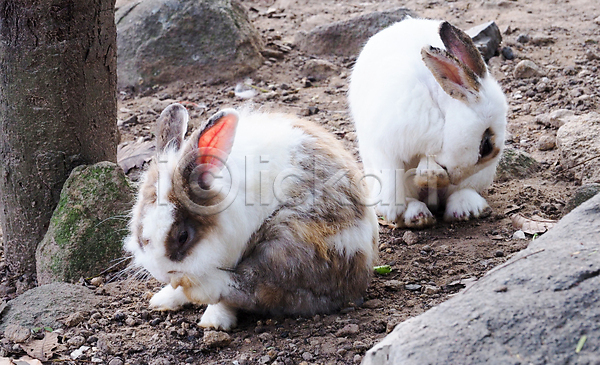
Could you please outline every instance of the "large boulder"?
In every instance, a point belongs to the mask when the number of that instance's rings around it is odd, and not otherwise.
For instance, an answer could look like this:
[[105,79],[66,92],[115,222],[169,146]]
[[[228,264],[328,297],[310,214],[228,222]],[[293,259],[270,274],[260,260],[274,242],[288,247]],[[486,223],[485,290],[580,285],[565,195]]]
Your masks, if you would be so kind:
[[101,162],[91,166],[80,166],[74,169],[65,183],[58,204],[52,216],[48,230],[42,241],[38,246],[36,254],[37,278],[40,285],[58,281],[75,281],[82,277],[89,277],[97,275],[110,266],[117,259],[123,256],[122,241],[127,231],[127,216],[133,204],[134,190],[120,167],[110,162]]
[[83,286],[65,283],[53,283],[31,289],[14,299],[8,302],[7,308],[2,312],[0,312],[0,331],[4,331],[9,324],[16,324],[31,329],[35,327],[44,327],[48,326],[54,329],[63,325],[59,320],[64,320],[69,316],[76,312],[90,312],[99,301],[99,299],[93,291]]
[[208,82],[228,79],[250,72],[262,65],[263,61],[260,51],[262,47],[259,34],[250,23],[245,10],[238,0],[122,0],[117,3],[118,8],[116,12],[118,56],[117,69],[119,87],[149,87],[159,84],[165,84],[180,80],[200,79]]
[[597,364],[600,351],[600,307],[598,301],[600,290],[600,195],[595,196],[562,219],[552,230],[532,242],[529,247],[504,264],[494,269],[469,288],[421,315],[401,323],[387,337],[368,352],[363,361],[363,365],[437,364]]
[[567,122],[558,129],[556,142],[560,153],[560,162],[563,167],[571,169],[579,175],[583,183],[589,183],[600,182],[600,115],[596,113],[590,113],[585,115],[573,116]]
[[347,20],[319,26],[308,32],[302,31],[296,34],[295,41],[296,45],[304,52],[308,54],[317,55],[354,56],[359,54],[363,46],[369,38],[381,30],[393,24],[402,20],[408,16],[416,16],[413,12],[404,8],[400,8],[391,11],[375,12],[363,15]]

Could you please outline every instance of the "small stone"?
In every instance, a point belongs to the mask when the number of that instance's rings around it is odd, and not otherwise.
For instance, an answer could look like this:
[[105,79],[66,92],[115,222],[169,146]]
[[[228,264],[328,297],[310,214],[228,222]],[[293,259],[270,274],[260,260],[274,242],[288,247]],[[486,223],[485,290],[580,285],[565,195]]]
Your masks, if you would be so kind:
[[554,149],[556,146],[556,138],[553,136],[546,135],[539,138],[538,143],[538,149],[541,151],[546,151]]
[[88,346],[82,346],[72,352],[71,351],[70,357],[74,360],[75,360],[82,356],[86,351],[90,349],[90,347]]
[[594,23],[598,25],[600,25],[600,16],[598,16],[598,17],[594,19]]
[[339,73],[337,66],[330,62],[322,59],[311,59],[306,62],[302,70],[303,74],[307,77],[312,78],[317,81],[326,79],[331,76],[335,75]]
[[138,324],[136,320],[137,319],[135,319],[131,317],[127,317],[125,321],[125,324],[130,327],[135,326]]
[[441,289],[439,287],[431,285],[425,285],[423,288],[423,293],[429,295],[435,294],[439,293]]
[[525,240],[526,238],[525,233],[521,230],[517,230],[519,231],[514,232],[513,237],[513,239],[518,239]]
[[270,362],[272,360],[270,356],[266,355],[262,356],[259,360],[259,363],[262,364],[266,364]]
[[352,346],[354,350],[359,351],[363,351],[367,349],[368,349],[369,346],[365,343],[362,341],[355,341]]
[[417,291],[421,290],[422,286],[418,284],[407,284],[406,286],[405,284],[405,289],[411,291]]
[[120,322],[125,320],[126,319],[126,315],[123,313],[119,311],[113,315],[113,319]]
[[422,247],[422,250],[426,252],[427,253],[429,253],[433,251],[432,247],[430,245],[426,245]]
[[501,250],[497,250],[494,254],[495,257],[504,257],[505,255],[503,251]]
[[124,365],[124,363],[122,359],[118,358],[114,358],[109,361],[108,365]]
[[64,324],[68,327],[72,327],[76,326],[85,320],[85,315],[81,312],[76,312],[67,317],[67,318],[64,322]]
[[86,339],[82,336],[78,336],[80,335],[76,336],[75,336],[67,340],[67,344],[71,347],[78,348],[85,344],[86,343]]
[[398,280],[388,280],[383,283],[384,287],[393,291],[399,291],[404,285],[404,283]]
[[524,79],[534,77],[539,77],[544,76],[545,72],[537,65],[533,61],[527,60],[521,60],[515,68],[514,73],[515,78],[520,79]]
[[507,60],[511,60],[514,59],[514,54],[512,49],[513,48],[505,46],[507,47],[503,47],[501,51],[502,56]]
[[378,299],[371,299],[366,301],[365,301],[362,306],[365,308],[372,309],[374,309],[382,307],[384,303],[383,302],[382,300]]
[[161,319],[159,318],[155,318],[151,320],[150,319],[149,324],[152,326],[156,326],[161,323]]
[[228,333],[220,331],[204,331],[203,342],[209,347],[224,347],[228,345],[232,342],[232,338]]
[[90,319],[96,321],[102,318],[102,314],[98,312],[96,312],[91,315]]
[[7,326],[7,327],[4,333],[5,338],[13,342],[17,343],[21,343],[26,341],[29,339],[31,332],[28,328],[26,328],[18,324],[11,324]]
[[306,361],[310,361],[313,360],[314,356],[309,352],[305,352],[302,354],[302,358]]
[[519,34],[517,37],[516,41],[524,44],[529,42],[531,38],[530,37],[529,35],[525,34]]
[[338,337],[343,337],[355,335],[359,333],[360,331],[359,326],[356,324],[348,324],[341,329],[337,331],[335,335]]
[[403,234],[402,238],[404,242],[408,245],[412,245],[416,244],[419,240],[419,236],[415,233],[411,231],[407,231]]
[[353,362],[358,364],[359,363],[361,362],[362,358],[362,356],[358,354],[355,354],[353,358]]
[[507,286],[504,285],[499,287],[493,290],[496,292],[506,292],[508,290]]
[[97,287],[98,287],[104,283],[104,278],[100,277],[95,277],[90,280],[90,282],[91,284]]

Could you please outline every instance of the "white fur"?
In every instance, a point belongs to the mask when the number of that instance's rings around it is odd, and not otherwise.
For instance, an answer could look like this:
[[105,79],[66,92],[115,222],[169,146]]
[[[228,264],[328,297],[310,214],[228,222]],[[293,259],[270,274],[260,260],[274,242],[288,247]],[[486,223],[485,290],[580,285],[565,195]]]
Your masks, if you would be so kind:
[[[402,170],[409,173],[425,156],[432,156],[434,163],[445,168],[451,183],[448,192],[457,192],[464,188],[473,188],[480,192],[492,182],[499,156],[485,164],[477,164],[481,138],[486,128],[491,127],[495,131],[497,144],[502,148],[504,139],[507,105],[501,88],[489,74],[483,76],[477,102],[471,99],[468,104],[453,98],[443,90],[422,60],[421,48],[431,46],[444,49],[439,33],[440,20],[407,19],[381,31],[368,41],[356,62],[351,78],[349,93],[350,109],[355,122],[361,155],[366,172],[391,171]],[[423,226],[423,221],[415,225],[410,223],[415,215],[421,213],[432,216],[427,207],[419,206],[409,207],[408,198],[419,199],[404,182],[387,179],[384,183],[396,185],[382,187],[378,209],[389,221],[408,222],[408,226]],[[480,200],[471,194],[465,194],[461,199],[474,200],[467,204],[460,207],[481,207]],[[459,212],[460,217],[474,212],[469,210]],[[425,225],[433,224],[433,220],[428,219]]]
[[235,309],[229,307],[222,303],[208,305],[205,311],[200,320],[199,326],[206,328],[212,328],[224,330],[229,330],[237,325],[237,320],[236,313]]
[[182,287],[178,287],[177,289],[173,289],[172,285],[168,285],[163,288],[151,298],[150,303],[150,308],[155,310],[166,311],[176,310],[182,307],[184,304],[189,303],[189,300],[184,293]]

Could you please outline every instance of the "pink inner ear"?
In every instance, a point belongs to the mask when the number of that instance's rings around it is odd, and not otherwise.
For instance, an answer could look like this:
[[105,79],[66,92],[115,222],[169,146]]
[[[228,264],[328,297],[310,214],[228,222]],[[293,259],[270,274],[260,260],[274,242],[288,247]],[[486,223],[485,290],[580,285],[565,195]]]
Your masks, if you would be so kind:
[[238,119],[235,114],[226,114],[217,121],[210,128],[203,132],[198,141],[199,156],[196,161],[199,165],[205,164],[214,166],[220,169],[223,165],[231,150],[233,143]]
[[461,77],[461,71],[458,65],[451,63],[445,61],[434,57],[432,59],[435,64],[435,66],[439,72],[439,74],[446,78],[457,85],[464,86],[464,83]]

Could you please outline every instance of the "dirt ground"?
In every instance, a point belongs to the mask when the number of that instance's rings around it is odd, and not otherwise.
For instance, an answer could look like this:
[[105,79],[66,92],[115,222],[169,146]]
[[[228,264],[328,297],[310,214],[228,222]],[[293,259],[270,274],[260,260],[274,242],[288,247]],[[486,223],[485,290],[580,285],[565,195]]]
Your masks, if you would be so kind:
[[[489,218],[452,224],[442,222],[440,216],[435,227],[413,232],[381,225],[379,265],[391,265],[391,274],[375,276],[362,306],[345,308],[339,313],[308,318],[263,318],[248,314],[241,316],[238,328],[229,333],[231,343],[213,348],[203,341],[204,330],[196,325],[205,307],[191,306],[174,313],[151,312],[147,308],[150,293],[160,289],[157,281],[114,281],[95,290],[106,299],[77,326],[64,329],[64,341],[80,335],[91,348],[76,361],[68,361],[69,355],[76,347],[72,344],[56,356],[66,363],[157,364],[352,364],[360,362],[366,350],[383,338],[396,324],[421,313],[445,300],[527,246],[531,239],[514,239],[510,215],[516,213],[559,219],[565,204],[580,182],[575,175],[561,169],[556,149],[540,151],[537,142],[544,136],[555,136],[557,131],[534,122],[537,115],[563,108],[582,113],[597,111],[600,61],[589,55],[600,54],[600,25],[593,22],[600,14],[600,4],[595,0],[459,0],[451,1],[277,0],[243,1],[268,47],[290,45],[293,49],[281,59],[268,59],[261,68],[249,76],[258,87],[275,91],[272,97],[258,97],[256,104],[264,109],[301,115],[325,126],[356,153],[355,133],[347,110],[346,95],[353,58],[323,57],[340,68],[339,74],[306,87],[300,68],[310,58],[292,47],[296,32],[373,11],[407,7],[423,17],[446,19],[463,30],[494,19],[503,33],[503,46],[511,47],[516,59],[493,58],[489,65],[506,93],[509,105],[507,145],[528,152],[540,162],[542,168],[530,178],[493,184],[486,196],[494,212]],[[135,124],[121,124],[122,142],[150,138],[157,114],[170,99],[189,103],[192,127],[221,108],[241,105],[244,101],[235,96],[233,90],[237,81],[208,86],[196,80],[184,80],[178,87],[157,88],[139,95],[120,92],[119,119],[138,118]],[[513,68],[522,59],[530,59],[547,70],[547,79],[514,79]],[[516,38],[525,33],[537,42],[519,43]],[[277,17],[266,16],[269,8],[277,8]],[[543,81],[547,86],[536,88]]]

